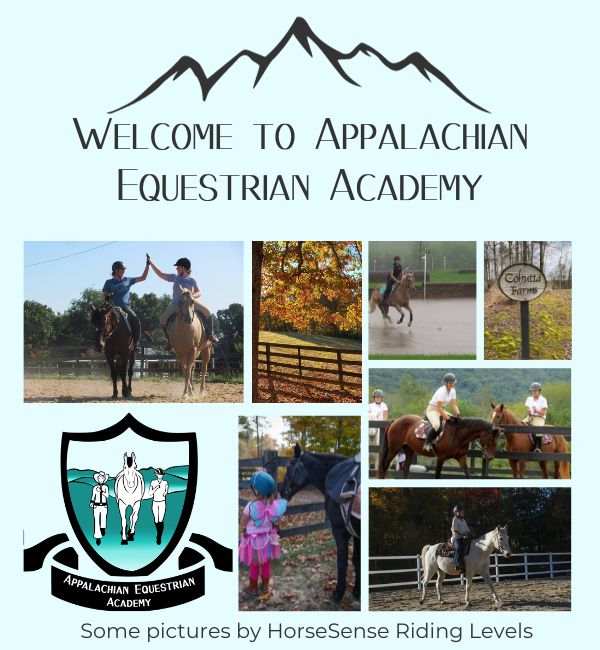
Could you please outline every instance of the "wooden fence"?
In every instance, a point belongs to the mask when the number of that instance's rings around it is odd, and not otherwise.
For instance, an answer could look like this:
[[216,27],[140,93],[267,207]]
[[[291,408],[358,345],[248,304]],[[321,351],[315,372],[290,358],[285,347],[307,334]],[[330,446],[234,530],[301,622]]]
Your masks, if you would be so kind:
[[[362,352],[348,349],[288,344],[259,342],[258,346],[259,366],[259,373],[266,374],[267,378],[276,377],[286,378],[309,383],[338,385],[341,389],[362,387]],[[358,371],[350,370],[346,367],[358,367]],[[315,355],[321,353],[319,357]]]
[[[494,459],[486,460],[482,458],[482,453],[474,441],[466,455],[469,457],[469,470],[472,475],[479,475],[483,478],[512,478],[512,471],[507,468],[494,468],[493,464],[495,459],[522,460],[538,463],[541,461],[554,462],[566,461],[571,463],[571,453],[546,453],[497,451]],[[535,434],[562,435],[567,439],[571,439],[571,427],[554,427],[550,426],[538,427],[523,425],[501,425],[504,431]],[[449,474],[448,478],[460,478],[464,477],[461,468],[446,461],[442,475]],[[417,454],[414,455],[409,475],[411,479],[426,479],[431,478],[431,472],[415,471],[411,468],[419,464]],[[384,429],[392,420],[386,421],[369,421],[369,428]],[[404,478],[402,473],[388,470],[388,478]],[[537,478],[542,476],[541,471],[537,470],[528,470],[527,474],[532,477]],[[379,454],[381,442],[380,438],[380,445],[369,445],[369,452]],[[376,470],[369,470],[369,477],[376,477]],[[481,467],[477,467],[475,460],[481,458]],[[431,457],[422,457],[432,461]]]
[[[260,468],[264,468],[274,479],[277,484],[278,467],[286,467],[292,458],[280,457],[276,451],[265,451],[261,458],[239,459],[238,482],[238,489],[250,489],[250,477]],[[323,502],[299,505],[288,505],[285,515],[291,515],[312,512],[323,512],[323,522],[290,528],[284,527],[279,530],[280,537],[288,537],[330,528],[325,513]],[[242,509],[249,501],[245,499],[239,497],[239,505]],[[278,483],[278,488],[282,487]]]
[[[104,354],[96,352],[93,347],[71,346],[59,346],[36,352],[34,356],[26,349],[24,361],[25,373],[29,375],[45,375],[85,376],[104,375],[108,372]],[[141,378],[152,376],[167,377],[180,374],[180,369],[177,360],[173,353],[157,353],[148,348],[140,348],[137,354],[134,369],[134,377]],[[229,353],[218,349],[213,352],[209,366],[209,375],[241,374],[243,365],[243,355],[239,353]],[[196,362],[196,368],[199,372],[201,361],[199,358]]]
[[[571,552],[540,552],[538,553],[513,553],[509,559],[497,554],[490,555],[490,573],[493,580],[498,583],[502,578],[507,579],[523,578],[527,580],[542,577],[554,578],[571,573]],[[369,590],[407,588],[411,587],[419,590],[422,564],[420,555],[408,555],[406,556],[374,556],[369,558]],[[462,585],[465,579],[464,574],[459,577],[446,577],[445,582],[458,582]],[[481,576],[476,576],[474,580],[482,580]],[[515,560],[522,557],[521,561]]]

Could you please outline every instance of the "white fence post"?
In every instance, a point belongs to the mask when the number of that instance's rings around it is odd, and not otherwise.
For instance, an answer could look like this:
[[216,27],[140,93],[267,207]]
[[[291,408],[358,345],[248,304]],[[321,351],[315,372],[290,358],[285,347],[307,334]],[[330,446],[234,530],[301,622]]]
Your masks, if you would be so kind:
[[421,564],[421,557],[422,556],[418,555],[416,556],[417,560],[417,576],[416,581],[417,585],[416,587],[418,591],[420,587]]
[[529,578],[528,565],[528,553],[525,552],[524,555],[524,571],[525,577],[524,575],[526,582]]
[[494,559],[495,575],[496,581],[498,584],[500,580],[499,571],[498,555],[494,553]]
[[549,553],[550,567],[550,578],[553,579],[554,577],[553,555],[553,553],[552,552]]

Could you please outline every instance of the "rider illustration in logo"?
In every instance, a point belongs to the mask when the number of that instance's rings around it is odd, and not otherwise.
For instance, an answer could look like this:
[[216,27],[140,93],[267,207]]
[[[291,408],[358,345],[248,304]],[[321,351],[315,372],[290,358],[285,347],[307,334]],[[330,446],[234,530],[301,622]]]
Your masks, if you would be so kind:
[[90,502],[90,507],[93,508],[94,524],[94,537],[98,546],[101,544],[101,538],[105,535],[107,522],[108,500],[108,487],[104,484],[109,477],[105,472],[97,472],[93,477],[97,484],[92,488],[92,496]]
[[[190,533],[188,539],[191,546],[185,546],[178,556],[178,573],[174,577],[141,582],[137,577],[150,575],[173,553],[185,531],[193,508],[197,478],[197,442],[195,433],[166,433],[149,428],[128,414],[124,419],[105,430],[89,433],[63,433],[61,456],[63,498],[72,528],[82,548],[106,575],[136,578],[132,581],[121,580],[109,582],[77,574],[79,563],[77,547],[69,546],[55,553],[54,549],[70,541],[65,533],[53,535],[24,552],[24,571],[34,571],[41,568],[47,556],[52,553],[52,595],[71,603],[100,610],[156,610],[181,604],[203,596],[205,588],[204,554],[191,545],[197,545],[207,551],[219,571],[233,572],[233,551],[202,534]],[[165,518],[167,494],[169,501],[169,515]],[[93,532],[90,523],[90,507],[93,511]],[[135,450],[123,453],[123,448]]]

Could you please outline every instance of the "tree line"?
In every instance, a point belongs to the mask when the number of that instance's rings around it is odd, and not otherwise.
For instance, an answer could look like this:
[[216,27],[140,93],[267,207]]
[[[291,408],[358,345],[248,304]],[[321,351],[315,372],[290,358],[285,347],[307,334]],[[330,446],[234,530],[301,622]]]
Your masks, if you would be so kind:
[[[83,290],[80,296],[72,300],[68,308],[63,312],[57,312],[40,302],[28,300],[24,300],[24,340],[26,348],[34,352],[53,346],[68,345],[81,345],[82,349],[94,346],[95,332],[90,319],[90,305],[100,306],[105,302],[103,292],[89,288]],[[142,343],[148,347],[164,347],[166,340],[158,319],[171,303],[171,296],[167,294],[160,296],[150,292],[140,296],[132,292],[131,297],[131,307],[140,319],[142,330]],[[231,352],[243,352],[243,306],[235,302],[226,309],[217,311],[213,316],[214,331],[223,338],[220,345]]]
[[[456,387],[458,402],[463,416],[488,418],[491,411],[491,402],[505,404],[519,417],[526,417],[524,403],[529,394],[530,384],[534,381],[542,382],[542,393],[548,401],[548,424],[556,426],[571,426],[571,394],[570,371],[563,369],[461,369],[452,370],[459,380]],[[376,388],[384,389],[384,401],[388,405],[390,419],[409,413],[422,414],[434,392],[442,383],[442,378],[447,369],[412,369],[408,370],[388,369],[370,369],[370,394]]]
[[472,270],[476,268],[476,242],[427,242],[423,241],[401,242],[383,242],[375,241],[369,243],[369,271],[384,270],[392,267],[394,257],[398,255],[402,258],[402,264],[404,268],[423,268],[422,256],[428,251],[428,270],[444,268],[458,270]]
[[571,241],[486,241],[484,245],[484,275],[486,288],[491,288],[497,281],[504,268],[517,263],[524,263],[537,266],[557,288],[571,288],[572,276]]
[[461,505],[465,511],[465,519],[472,532],[477,536],[484,534],[498,525],[508,525],[511,548],[514,553],[557,551],[569,552],[571,548],[571,500],[570,489],[480,488],[461,489],[445,488],[428,489],[410,488],[381,488],[369,490],[369,520],[370,556],[419,554],[424,545],[449,540],[454,505]]

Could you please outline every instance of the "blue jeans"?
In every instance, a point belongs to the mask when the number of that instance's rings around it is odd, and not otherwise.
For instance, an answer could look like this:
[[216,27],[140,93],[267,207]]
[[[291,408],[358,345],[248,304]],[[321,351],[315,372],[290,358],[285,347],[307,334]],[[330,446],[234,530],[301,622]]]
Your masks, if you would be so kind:
[[460,538],[454,541],[455,548],[454,563],[456,567],[457,567],[463,564],[462,559],[463,550],[464,546],[464,539]]

